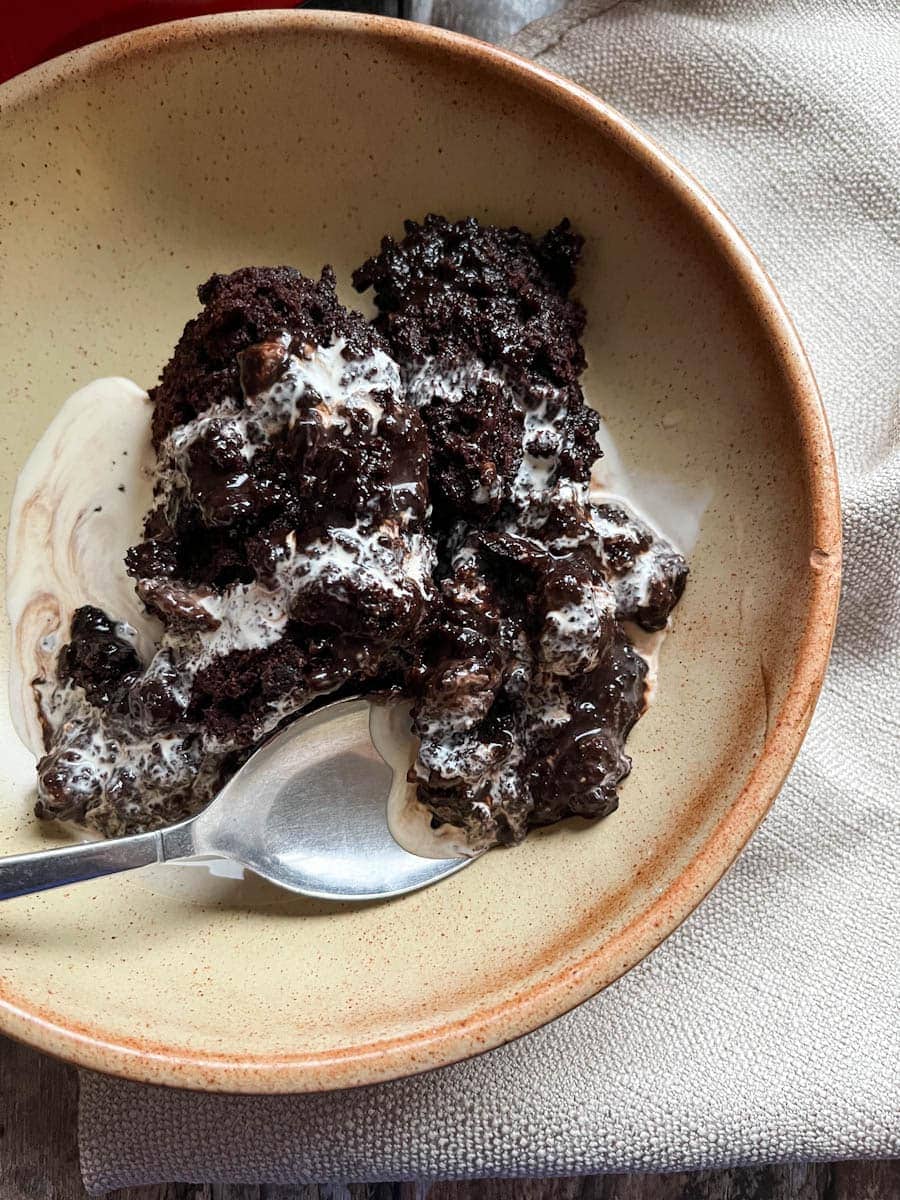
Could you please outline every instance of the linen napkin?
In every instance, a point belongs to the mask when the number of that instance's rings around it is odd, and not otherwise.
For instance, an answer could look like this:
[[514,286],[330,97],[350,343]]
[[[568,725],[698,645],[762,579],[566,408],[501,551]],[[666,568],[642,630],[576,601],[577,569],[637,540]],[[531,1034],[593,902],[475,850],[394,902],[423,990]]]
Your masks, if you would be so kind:
[[770,815],[720,886],[674,936],[620,982],[551,1026],[476,1060],[382,1086],[306,1097],[225,1097],[151,1088],[86,1073],[81,1078],[80,1138],[83,1175],[91,1191],[170,1180],[255,1182],[360,1181],[671,1170],[800,1159],[891,1156],[900,1152],[900,969],[898,965],[900,822],[900,397],[900,154],[900,12],[891,0],[579,0],[520,34],[513,47],[594,89],[641,125],[697,175],[742,228],[778,285],[807,345],[829,412],[843,480],[847,578],[832,665],[806,745]]

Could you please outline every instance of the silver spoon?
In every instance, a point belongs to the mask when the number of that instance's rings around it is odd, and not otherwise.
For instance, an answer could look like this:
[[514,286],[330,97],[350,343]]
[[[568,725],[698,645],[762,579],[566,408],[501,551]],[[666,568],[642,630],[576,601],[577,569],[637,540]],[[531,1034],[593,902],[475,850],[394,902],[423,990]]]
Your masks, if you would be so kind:
[[287,726],[254,753],[209,806],[194,817],[162,830],[0,858],[0,900],[157,863],[201,855],[232,859],[271,882],[298,894],[330,900],[357,901],[390,898],[421,888],[467,867],[472,858],[430,859],[406,852],[392,837],[387,823],[387,804],[394,773],[375,748],[369,732],[370,704],[357,698],[329,704]]

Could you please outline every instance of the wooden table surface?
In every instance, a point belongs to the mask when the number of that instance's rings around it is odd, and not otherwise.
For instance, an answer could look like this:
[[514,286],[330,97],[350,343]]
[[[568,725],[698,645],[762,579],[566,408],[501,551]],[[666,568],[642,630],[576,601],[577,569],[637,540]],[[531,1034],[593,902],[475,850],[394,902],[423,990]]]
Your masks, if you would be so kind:
[[[348,1188],[217,1185],[172,1183],[109,1193],[110,1200],[897,1200],[900,1195],[900,1163],[807,1164],[662,1176],[641,1174],[538,1181],[486,1181],[432,1185],[396,1184],[356,1185]],[[82,1200],[86,1195],[79,1176],[77,1141],[77,1075],[74,1069],[0,1037],[0,1200]]]

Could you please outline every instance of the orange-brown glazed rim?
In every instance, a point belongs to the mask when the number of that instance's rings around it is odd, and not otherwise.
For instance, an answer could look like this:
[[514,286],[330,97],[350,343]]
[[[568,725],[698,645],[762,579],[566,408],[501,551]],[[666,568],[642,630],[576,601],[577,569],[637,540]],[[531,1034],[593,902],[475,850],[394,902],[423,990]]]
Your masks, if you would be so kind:
[[337,29],[344,35],[405,42],[468,61],[550,98],[576,118],[602,126],[605,136],[626,150],[687,207],[715,244],[751,303],[788,390],[800,435],[810,511],[814,566],[804,632],[796,654],[791,688],[769,727],[762,752],[736,800],[678,879],[630,924],[600,948],[499,1005],[487,1003],[464,1018],[413,1035],[375,1041],[330,1052],[286,1056],[194,1054],[139,1038],[111,1041],[48,1010],[17,1001],[0,980],[0,1028],[8,1034],[79,1065],[143,1081],[205,1090],[267,1093],[317,1091],[378,1082],[445,1065],[491,1049],[544,1024],[592,996],[638,963],[682,922],[723,875],[768,810],[799,750],[822,684],[835,626],[840,582],[840,504],[833,446],[816,383],[795,329],[773,285],[739,233],[694,178],[620,114],[578,85],[511,53],[465,37],[413,23],[341,13],[269,11],[219,15],[169,23],[88,46],[42,65],[0,86],[0,108],[21,104],[61,79],[85,74],[125,57],[148,55],[171,42],[195,42],[262,30]]

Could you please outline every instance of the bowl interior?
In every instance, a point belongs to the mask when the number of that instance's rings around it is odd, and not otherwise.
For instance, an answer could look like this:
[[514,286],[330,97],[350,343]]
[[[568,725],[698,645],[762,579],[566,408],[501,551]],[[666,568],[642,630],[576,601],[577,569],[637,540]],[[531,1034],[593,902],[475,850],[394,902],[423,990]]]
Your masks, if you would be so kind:
[[[0,138],[3,240],[1,307],[5,385],[0,401],[3,521],[19,467],[67,394],[96,376],[121,374],[150,387],[196,303],[195,287],[211,273],[244,265],[290,263],[312,274],[331,261],[350,302],[349,272],[406,218],[436,211],[522,225],[538,233],[566,214],[587,238],[577,291],[589,310],[587,396],[606,418],[626,465],[646,480],[705,497],[687,593],[663,652],[658,700],[630,737],[634,766],[615,815],[593,827],[571,822],[487,857],[442,885],[392,903],[341,907],[287,898],[261,883],[215,878],[195,868],[156,869],[8,903],[1,912],[3,1025],[12,1032],[93,1066],[190,1086],[282,1090],[360,1082],[449,1061],[535,1026],[614,977],[660,940],[716,878],[763,812],[799,741],[804,715],[749,802],[739,798],[789,702],[819,580],[809,561],[823,520],[794,366],[768,302],[735,268],[735,248],[615,118],[482,48],[398,25],[329,15],[215,18],[131,36],[41,69],[8,88]],[[9,853],[51,844],[31,816],[33,763],[4,716],[0,720],[0,849]],[[722,830],[741,803],[749,805],[723,850]],[[823,667],[830,626],[813,649]]]

